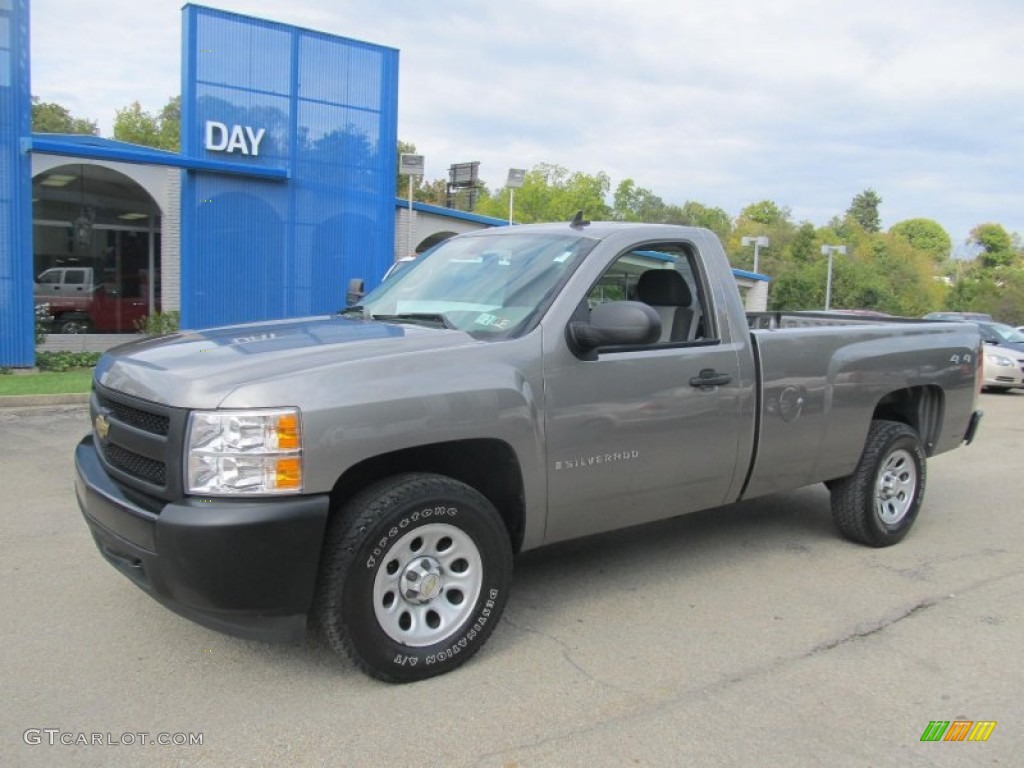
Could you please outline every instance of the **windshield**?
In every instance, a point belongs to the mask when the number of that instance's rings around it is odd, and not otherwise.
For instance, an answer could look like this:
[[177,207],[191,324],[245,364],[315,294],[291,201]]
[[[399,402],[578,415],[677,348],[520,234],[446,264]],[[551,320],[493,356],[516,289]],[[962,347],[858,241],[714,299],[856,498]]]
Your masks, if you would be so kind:
[[360,305],[363,316],[386,321],[428,324],[462,330],[482,338],[515,336],[529,328],[553,296],[556,288],[597,242],[591,239],[572,235],[530,233],[526,234],[486,235],[458,238],[447,241],[390,277],[380,286],[365,296]]
[[987,324],[982,327],[990,332],[992,341],[998,341],[1006,343],[1024,343],[1024,334],[1009,325],[996,323],[994,324]]

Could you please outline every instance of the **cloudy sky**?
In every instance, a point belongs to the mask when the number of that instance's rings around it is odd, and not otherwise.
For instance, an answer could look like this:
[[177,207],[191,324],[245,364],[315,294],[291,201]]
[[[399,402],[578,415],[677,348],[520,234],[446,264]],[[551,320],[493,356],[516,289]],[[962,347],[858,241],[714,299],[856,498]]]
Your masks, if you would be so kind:
[[[693,200],[737,214],[746,204],[766,198],[791,208],[795,219],[820,224],[845,211],[854,195],[870,186],[881,195],[883,227],[914,216],[936,219],[961,244],[975,224],[993,221],[1024,235],[1024,2],[1020,0],[861,0],[855,4],[830,0],[515,0],[511,2],[392,0],[219,0],[210,6],[397,48],[400,52],[399,136],[426,156],[427,178],[443,177],[450,163],[477,160],[490,187],[502,185],[508,168],[553,163],[588,173],[607,172],[615,184],[627,177],[673,204]],[[33,94],[98,122],[103,136],[111,136],[114,111],[136,100],[153,113],[180,90],[181,5],[174,0],[31,0]]]

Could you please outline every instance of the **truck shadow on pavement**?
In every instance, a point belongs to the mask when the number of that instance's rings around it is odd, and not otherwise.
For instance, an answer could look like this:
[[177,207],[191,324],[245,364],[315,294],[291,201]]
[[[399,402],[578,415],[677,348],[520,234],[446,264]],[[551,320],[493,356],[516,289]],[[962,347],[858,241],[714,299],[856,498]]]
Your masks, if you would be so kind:
[[664,520],[547,546],[520,555],[516,561],[516,590],[528,589],[533,582],[541,583],[550,575],[567,579],[594,578],[613,567],[617,569],[653,565],[671,567],[675,570],[700,567],[706,561],[748,560],[752,552],[767,553],[773,552],[806,553],[823,544],[847,546],[833,527],[827,489],[819,485],[798,490],[678,516]]
[[[511,599],[505,615],[483,656],[512,652],[521,636],[517,623],[539,609],[547,615],[546,624],[571,621],[575,610],[596,593],[652,593],[662,588],[667,572],[674,578],[707,578],[707,571],[737,568],[742,564],[768,567],[769,562],[782,557],[812,574],[820,562],[828,561],[838,549],[857,546],[841,540],[831,524],[828,493],[822,485],[543,547],[526,553],[516,558]],[[136,624],[136,631],[149,626],[155,635],[152,641],[179,647],[196,645],[204,649],[197,661],[213,673],[218,663],[234,667],[241,664],[264,668],[270,677],[284,675],[309,684],[377,685],[347,660],[337,657],[313,631],[301,646],[279,645],[226,636],[185,621],[140,595],[132,610],[154,614],[146,621]],[[564,617],[551,612],[550,606],[558,606]]]

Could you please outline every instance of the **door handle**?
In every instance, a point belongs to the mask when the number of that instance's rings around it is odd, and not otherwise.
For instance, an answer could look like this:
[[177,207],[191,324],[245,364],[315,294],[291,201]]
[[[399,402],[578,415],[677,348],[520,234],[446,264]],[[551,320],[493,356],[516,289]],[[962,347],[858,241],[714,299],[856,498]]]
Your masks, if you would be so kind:
[[702,369],[698,375],[693,377],[689,381],[690,385],[696,388],[705,389],[710,389],[716,386],[728,384],[731,380],[731,376],[726,373],[720,373],[712,369]]

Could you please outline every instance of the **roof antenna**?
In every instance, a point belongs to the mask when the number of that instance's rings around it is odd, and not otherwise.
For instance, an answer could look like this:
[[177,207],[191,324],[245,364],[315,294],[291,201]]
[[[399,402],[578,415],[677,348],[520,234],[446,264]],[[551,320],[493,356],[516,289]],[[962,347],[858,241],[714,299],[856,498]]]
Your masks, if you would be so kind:
[[576,229],[581,229],[591,223],[590,221],[583,218],[583,211],[579,210],[575,215],[570,223],[570,227]]

